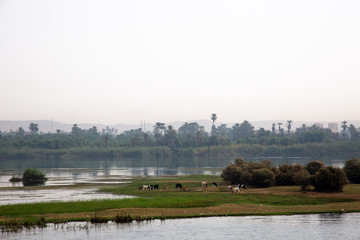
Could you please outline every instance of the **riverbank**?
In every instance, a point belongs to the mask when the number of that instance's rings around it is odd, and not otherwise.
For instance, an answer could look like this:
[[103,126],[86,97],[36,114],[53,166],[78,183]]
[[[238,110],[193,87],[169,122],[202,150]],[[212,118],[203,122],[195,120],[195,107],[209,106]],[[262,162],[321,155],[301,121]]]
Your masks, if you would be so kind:
[[[104,217],[111,220],[118,216],[130,216],[134,219],[158,219],[191,217],[218,216],[261,215],[267,215],[317,213],[348,212],[360,212],[360,185],[350,184],[345,186],[342,193],[321,193],[312,191],[302,192],[299,186],[290,186],[263,188],[250,188],[234,194],[228,189],[228,183],[223,181],[219,176],[197,175],[192,176],[135,178],[131,183],[104,188],[99,185],[100,191],[108,193],[136,196],[132,199],[113,199],[67,202],[53,202],[29,204],[21,204],[0,206],[0,223],[12,220],[37,219],[44,218],[46,222],[73,221],[89,221],[93,217]],[[159,189],[151,191],[137,189],[143,185],[159,185]],[[204,180],[209,184],[205,189],[201,184]],[[177,183],[182,184],[182,189],[174,188]],[[212,182],[216,182],[218,187],[212,186]]]
[[21,159],[25,158],[30,159],[62,159],[66,160],[73,159],[77,159],[122,158],[155,159],[171,158],[218,157],[231,156],[235,158],[238,157],[246,158],[261,157],[335,157],[360,158],[360,141],[339,141],[341,142],[319,143],[310,143],[287,145],[288,146],[278,145],[242,144],[235,144],[185,148],[181,147],[155,146],[145,146],[127,147],[123,146],[115,147],[87,147],[89,146],[56,149],[46,148],[6,148],[0,149],[0,159]]

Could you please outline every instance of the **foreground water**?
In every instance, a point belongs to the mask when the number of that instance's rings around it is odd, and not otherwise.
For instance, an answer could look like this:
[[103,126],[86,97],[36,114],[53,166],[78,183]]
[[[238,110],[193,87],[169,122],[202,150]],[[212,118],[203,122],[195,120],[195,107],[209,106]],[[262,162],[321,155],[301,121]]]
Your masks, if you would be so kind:
[[347,214],[319,214],[303,215],[281,216],[256,216],[234,217],[220,217],[166,220],[156,220],[145,222],[125,224],[107,223],[109,224],[92,224],[83,222],[81,223],[77,222],[65,224],[48,224],[47,228],[23,231],[18,233],[2,233],[1,236],[7,239],[50,239],[54,240],[73,239],[143,239],[150,240],[173,239],[179,239],[183,240],[190,239],[212,239],[216,240],[221,239],[273,239],[280,240],[297,239],[318,240],[322,239],[351,240],[360,239],[360,213],[349,213]]

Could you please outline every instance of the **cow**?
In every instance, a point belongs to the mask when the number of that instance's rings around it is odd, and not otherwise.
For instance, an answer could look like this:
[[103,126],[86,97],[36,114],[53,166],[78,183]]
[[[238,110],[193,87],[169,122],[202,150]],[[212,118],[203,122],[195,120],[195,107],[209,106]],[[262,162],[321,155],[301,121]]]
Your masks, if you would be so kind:
[[202,182],[202,187],[208,188],[206,187],[208,187],[207,182]]
[[159,189],[159,185],[154,185],[153,187],[154,191],[155,189]]
[[178,183],[176,184],[176,188],[182,188],[182,184]]
[[232,192],[233,194],[237,192],[240,192],[240,188],[238,187],[234,187],[236,188],[232,188]]
[[141,189],[142,190],[148,190],[149,188],[149,186],[147,185],[143,185]]
[[213,182],[212,185],[216,187],[218,187],[217,183],[215,182]]
[[245,185],[243,184],[239,185],[241,184],[238,184],[238,188],[241,189],[247,189]]

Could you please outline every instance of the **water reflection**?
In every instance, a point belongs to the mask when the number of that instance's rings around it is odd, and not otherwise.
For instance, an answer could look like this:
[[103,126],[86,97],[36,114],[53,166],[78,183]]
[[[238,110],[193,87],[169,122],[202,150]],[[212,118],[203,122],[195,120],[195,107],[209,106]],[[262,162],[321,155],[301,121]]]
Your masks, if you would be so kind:
[[[116,176],[147,176],[170,175],[207,174],[220,174],[222,168],[234,161],[234,157],[213,157],[211,158],[173,158],[151,159],[134,159],[130,158],[116,159],[88,159],[68,160],[64,159],[58,160],[54,159],[44,160],[31,159],[7,160],[1,160],[0,171],[0,187],[24,186],[21,184],[13,184],[8,181],[14,175],[20,177],[25,168],[35,168],[43,171],[50,180],[44,185],[56,185],[58,180],[59,185],[64,183],[73,184],[88,182],[97,182],[100,178]],[[312,160],[320,160],[322,159],[299,158],[269,158],[275,166],[287,163],[293,164],[298,163],[303,165]],[[329,165],[342,167],[347,159],[324,159],[325,165]],[[265,158],[254,158],[253,161],[260,161]]]

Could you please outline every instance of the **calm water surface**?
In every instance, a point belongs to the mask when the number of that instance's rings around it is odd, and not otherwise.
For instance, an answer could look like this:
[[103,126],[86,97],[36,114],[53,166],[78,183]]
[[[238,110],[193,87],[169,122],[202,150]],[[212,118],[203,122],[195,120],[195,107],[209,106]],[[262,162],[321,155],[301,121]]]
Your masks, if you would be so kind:
[[[5,187],[22,186],[22,183],[14,184],[8,181],[13,175],[17,176],[21,176],[24,170],[28,168],[35,168],[44,172],[49,179],[45,185],[66,185],[88,183],[123,183],[128,177],[135,176],[149,176],[172,175],[206,174],[213,175],[220,174],[223,168],[234,161],[234,157],[223,157],[221,158],[213,158],[155,159],[104,159],[90,160],[86,159],[70,160],[44,160],[30,159],[8,160],[0,159],[0,187]],[[298,163],[304,165],[308,162],[314,160],[323,160],[326,166],[330,166],[343,167],[347,159],[321,159],[299,158],[269,158],[275,166],[286,163],[293,164]],[[260,161],[265,158],[257,158],[253,161]]]
[[272,239],[281,240],[296,239],[319,240],[323,239],[350,240],[360,239],[360,213],[350,213],[346,214],[318,214],[304,215],[282,216],[257,216],[235,217],[219,217],[167,220],[163,221],[157,220],[146,222],[123,224],[110,223],[106,224],[73,223],[53,225],[49,224],[47,228],[24,231],[17,233],[2,233],[1,236],[7,239],[50,239],[54,240],[73,239],[144,239],[148,240],[177,239],[185,240],[188,239],[212,239],[216,240],[223,239]]

